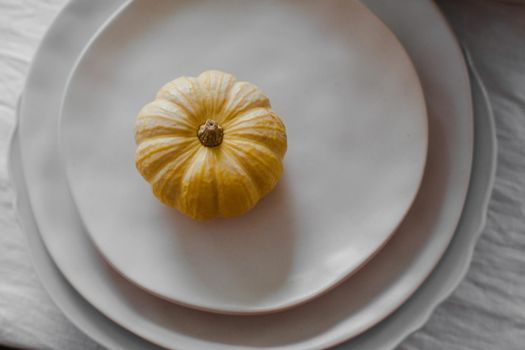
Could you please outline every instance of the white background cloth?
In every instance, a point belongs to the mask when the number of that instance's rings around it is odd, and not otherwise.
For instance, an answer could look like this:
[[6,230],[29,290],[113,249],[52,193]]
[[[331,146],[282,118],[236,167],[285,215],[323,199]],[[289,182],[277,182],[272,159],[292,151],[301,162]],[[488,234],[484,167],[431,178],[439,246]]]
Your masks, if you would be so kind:
[[[487,87],[495,116],[499,146],[497,175],[494,192],[490,204],[487,225],[477,246],[468,275],[453,295],[435,311],[429,322],[425,326],[402,343],[399,348],[405,350],[471,350],[525,350],[525,1],[465,0],[440,0],[440,4],[464,46],[469,49]],[[24,234],[16,223],[12,200],[12,189],[7,177],[6,163],[8,135],[14,124],[16,101],[22,89],[31,59],[43,34],[67,0],[0,0],[0,344],[29,349],[100,349],[97,345],[73,327],[52,302],[39,282],[31,265]]]

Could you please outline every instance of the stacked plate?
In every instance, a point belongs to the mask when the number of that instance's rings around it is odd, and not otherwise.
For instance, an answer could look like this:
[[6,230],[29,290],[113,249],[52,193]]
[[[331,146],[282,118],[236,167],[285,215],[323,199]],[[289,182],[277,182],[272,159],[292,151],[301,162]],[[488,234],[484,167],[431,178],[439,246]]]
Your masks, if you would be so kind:
[[[84,2],[72,1],[56,19],[36,55],[21,102],[18,129],[14,135],[11,152],[11,174],[17,190],[19,216],[30,243],[37,272],[56,303],[79,328],[108,348],[137,349],[275,349],[318,349],[333,346],[356,349],[389,349],[424,323],[432,309],[455,288],[469,264],[471,251],[483,223],[494,172],[495,140],[492,121],[482,85],[473,71],[471,83],[461,50],[435,5],[430,1],[391,2],[387,0],[306,2],[288,1],[247,2],[238,0],[129,2],[122,0]],[[287,126],[289,147],[285,162],[285,175],[275,190],[248,213],[236,219],[196,222],[160,205],[134,169],[133,123],[136,114],[162,84],[180,75],[193,75],[210,68],[225,70],[261,86]]]

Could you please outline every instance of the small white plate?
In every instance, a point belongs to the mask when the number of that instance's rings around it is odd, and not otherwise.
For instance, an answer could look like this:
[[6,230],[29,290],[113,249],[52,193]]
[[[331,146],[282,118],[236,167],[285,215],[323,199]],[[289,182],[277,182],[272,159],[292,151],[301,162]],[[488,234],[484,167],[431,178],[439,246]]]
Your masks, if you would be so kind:
[[[55,301],[78,327],[111,349],[150,349],[138,341],[137,335],[166,348],[209,349],[244,349],[248,348],[313,349],[325,348],[354,336],[373,326],[371,330],[342,345],[344,349],[361,350],[392,349],[405,336],[423,324],[432,308],[459,283],[468,263],[485,211],[495,163],[493,150],[495,139],[493,126],[485,113],[476,136],[476,153],[478,160],[465,217],[445,261],[431,274],[450,241],[459,219],[468,185],[473,141],[469,86],[462,55],[452,33],[431,0],[409,0],[401,6],[388,0],[366,0],[396,32],[408,49],[419,71],[427,98],[431,127],[429,161],[419,197],[419,210],[410,213],[396,234],[371,262],[332,293],[312,302],[308,310],[300,308],[270,317],[227,317],[193,311],[155,298],[130,284],[105,264],[84,231],[68,191],[65,176],[58,159],[57,127],[60,103],[72,62],[96,27],[102,13],[107,15],[125,0],[84,1],[73,0],[58,18],[46,36],[36,56],[27,81],[19,123],[20,158],[15,157],[13,169],[20,199],[20,214],[28,234],[37,272]],[[430,274],[429,282],[412,295]]]
[[[364,6],[356,1],[276,1],[250,2],[238,0],[179,2],[160,0],[153,3],[139,2],[129,7],[98,35],[84,53],[71,76],[62,111],[62,151],[72,193],[88,232],[108,262],[133,282],[158,296],[195,308],[225,313],[250,314],[281,310],[311,299],[340,282],[370,259],[385,243],[403,219],[415,197],[421,181],[427,152],[427,117],[422,89],[411,61],[394,34]],[[284,176],[276,189],[247,214],[233,219],[200,222],[192,220],[159,203],[135,168],[134,120],[142,105],[150,101],[160,86],[179,75],[193,75],[210,68],[221,69],[258,85],[270,96],[274,110],[283,117],[287,127],[288,143]]]

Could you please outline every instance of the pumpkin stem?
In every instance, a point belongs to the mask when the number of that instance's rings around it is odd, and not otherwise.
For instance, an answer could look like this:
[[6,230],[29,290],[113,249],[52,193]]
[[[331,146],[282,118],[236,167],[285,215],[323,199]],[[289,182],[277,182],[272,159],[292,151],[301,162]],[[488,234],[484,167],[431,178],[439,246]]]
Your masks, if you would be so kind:
[[223,137],[223,128],[215,121],[211,119],[207,119],[205,123],[200,126],[198,130],[197,135],[200,141],[204,146],[209,147],[214,147],[218,146],[222,143]]

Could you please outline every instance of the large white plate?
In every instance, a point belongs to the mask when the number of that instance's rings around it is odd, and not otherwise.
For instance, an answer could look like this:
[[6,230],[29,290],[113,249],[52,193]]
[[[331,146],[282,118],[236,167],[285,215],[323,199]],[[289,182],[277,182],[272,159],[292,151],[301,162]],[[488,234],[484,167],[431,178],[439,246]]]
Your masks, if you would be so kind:
[[[104,312],[138,334],[167,347],[191,347],[222,346],[230,349],[233,345],[272,347],[285,345],[302,348],[309,347],[316,348],[326,346],[363,331],[387,315],[409,296],[422,281],[445,248],[448,240],[442,241],[443,230],[451,235],[461,208],[463,197],[457,194],[465,193],[469,172],[471,144],[471,125],[470,104],[456,109],[448,110],[447,117],[457,115],[440,126],[450,128],[443,136],[431,137],[429,170],[425,179],[432,185],[424,187],[418,200],[420,204],[411,213],[417,220],[407,222],[411,225],[424,225],[417,230],[402,229],[379,256],[360,273],[331,293],[303,307],[277,315],[253,318],[228,317],[196,312],[169,304],[133,288],[119,279],[95,256],[88,250],[83,233],[78,231],[79,223],[65,231],[66,224],[78,220],[74,212],[56,217],[45,215],[39,219],[54,226],[54,230],[45,230],[45,239],[57,263],[85,297]],[[58,210],[64,214],[63,199],[57,186],[38,186],[44,180],[64,180],[60,167],[53,166],[53,147],[38,147],[38,137],[28,137],[23,132],[31,130],[23,127],[25,119],[21,119],[21,138],[23,155],[37,156],[23,167],[32,166],[36,170],[25,173],[28,178],[41,171],[35,182],[28,181],[31,196],[37,190],[54,188],[45,205],[35,209],[35,214],[42,210]],[[426,223],[433,223],[440,234],[432,236],[442,243],[441,247],[434,242],[428,247],[424,246],[428,239],[421,230],[427,229]],[[450,213],[448,220],[434,221],[436,213],[455,207],[457,210]],[[468,87],[464,70],[455,72],[457,86]],[[39,130],[39,135],[47,135],[54,147],[53,130]],[[433,191],[443,192],[446,202],[435,201]],[[399,274],[405,268],[412,269],[409,274]],[[45,160],[46,167],[34,166]],[[431,122],[440,118],[431,114]],[[31,147],[23,147],[30,139]],[[443,101],[438,105],[452,106]],[[350,294],[351,300],[346,302]],[[35,126],[35,120],[30,125]]]
[[[258,313],[280,310],[311,299],[332,287],[357,269],[382,247],[405,216],[416,194],[423,175],[427,148],[427,119],[423,94],[414,66],[393,33],[363,5],[356,1],[281,1],[248,2],[237,0],[179,2],[165,1],[135,2],[118,15],[88,46],[72,73],[62,111],[61,148],[73,196],[88,233],[107,260],[128,279],[159,296],[192,307],[226,313]],[[287,128],[288,142],[284,177],[276,189],[247,214],[226,220],[194,221],[160,204],[135,168],[134,120],[138,111],[165,82],[181,75],[195,75],[209,68],[218,68],[255,83],[271,96],[273,109],[283,117]]]
[[[454,116],[465,109],[465,101],[469,99],[464,85],[456,81],[447,85],[447,68],[461,77],[463,69],[460,53],[454,43],[453,37],[431,2],[407,1],[407,7],[402,9],[382,1],[370,1],[377,11],[390,21],[397,34],[407,45],[418,67],[423,68],[425,60],[436,55],[442,60],[437,60],[431,70],[420,72],[431,100],[438,106],[450,105]],[[366,334],[349,343],[359,348],[377,349],[383,346],[392,347],[399,338],[421,325],[430,309],[457,284],[469,260],[469,255],[464,253],[472,247],[478,232],[491,179],[486,177],[487,167],[493,169],[493,154],[485,154],[481,168],[483,175],[475,177],[472,192],[474,197],[470,204],[466,223],[459,232],[462,238],[448,260],[453,262],[438,267],[440,275],[434,274],[429,288],[423,287],[424,292],[417,294],[395,314],[395,319],[403,322],[390,322],[390,318],[372,330],[374,338]],[[39,52],[28,81],[22,113],[21,124],[30,115],[51,118],[58,113],[58,95],[63,89],[65,76],[68,67],[66,58],[78,51],[78,43],[92,16],[108,10],[109,5],[115,6],[114,2],[89,3],[73,2],[52,28]],[[43,264],[48,260],[37,260],[37,268],[59,305],[66,308],[66,313],[83,329],[107,344],[121,343],[125,349],[132,345],[132,340],[112,335],[112,331],[117,332],[120,328],[102,322],[99,314],[91,308],[61,279],[53,280],[49,276],[57,277],[57,271],[52,268],[45,269]],[[78,285],[79,280],[71,272],[91,278],[92,285],[82,285],[81,292],[91,298],[98,292],[106,293],[106,286],[100,282],[113,282],[110,277],[115,277],[119,283],[118,276],[110,275],[111,271],[100,262],[88,239],[75,233],[77,222],[69,214],[68,208],[61,206],[55,215],[63,211],[64,219],[55,225],[64,234],[63,251],[67,250],[76,239],[85,245],[76,252],[78,261],[73,260],[69,269],[65,269],[70,280]],[[26,172],[26,178],[44,177],[50,189],[33,186],[32,204],[43,205],[46,198],[37,196],[43,191],[50,195],[64,184],[60,178],[47,178],[57,174],[52,172],[48,175],[41,172],[35,176]],[[35,131],[34,147],[55,147],[54,141],[41,136]],[[116,289],[115,304],[108,303],[109,309],[101,309],[108,313],[114,312],[114,305],[133,304],[119,298],[125,296]],[[408,257],[407,266],[413,266],[410,262],[424,262],[429,249],[424,249],[416,256]],[[402,282],[407,282],[406,278],[400,280],[401,286],[394,280],[389,284],[394,287],[394,300],[398,297],[395,293],[405,294]],[[489,138],[482,140],[482,148],[493,145],[489,126],[484,124],[484,135]],[[47,68],[48,62],[56,62],[60,57],[65,64],[51,73]],[[406,22],[407,17],[420,19],[420,30],[415,32],[413,25]],[[433,36],[427,37],[422,41],[420,34],[431,23]],[[384,296],[389,297],[393,296],[391,288],[371,299],[380,301]],[[152,323],[147,321],[138,323],[138,327],[151,331]],[[349,336],[344,326],[337,329],[341,334],[337,341]],[[25,127],[33,125],[37,130],[43,126],[36,118]],[[55,169],[53,162],[58,160],[42,159],[43,165],[51,163],[49,169]],[[38,246],[38,236],[30,236],[32,243]],[[428,243],[428,235],[419,243],[425,247]],[[340,308],[351,296],[350,292],[340,303]],[[123,305],[129,307],[139,308],[138,312],[142,311],[140,305]],[[430,49],[425,43],[430,39],[434,45]],[[418,274],[410,275],[409,269],[408,281],[413,277],[418,280]],[[87,307],[86,312],[79,312],[77,307]],[[26,214],[28,207],[26,202],[21,208]],[[44,250],[36,251],[37,257],[45,254]],[[95,267],[100,269],[97,274],[90,270]],[[42,227],[50,229],[45,219]],[[70,36],[63,37],[63,32],[68,32]],[[54,249],[60,248],[55,241]],[[439,57],[442,51],[445,57]],[[30,220],[30,215],[23,218]]]

